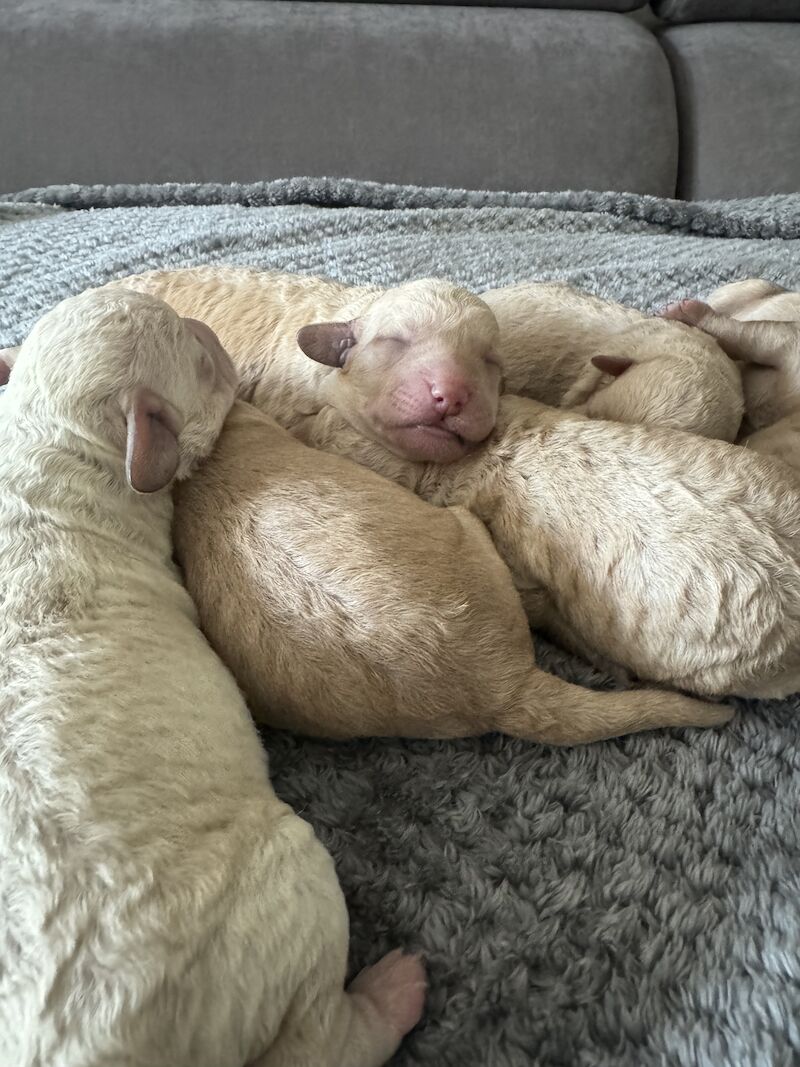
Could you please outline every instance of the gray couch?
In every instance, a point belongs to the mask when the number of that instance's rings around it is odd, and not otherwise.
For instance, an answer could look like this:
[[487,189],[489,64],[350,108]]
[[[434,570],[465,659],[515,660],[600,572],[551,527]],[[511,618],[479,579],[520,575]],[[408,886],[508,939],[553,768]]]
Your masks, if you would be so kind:
[[187,181],[246,181],[296,175],[349,176],[391,182],[509,190],[585,189],[620,190],[686,198],[734,197],[800,190],[800,0],[661,0],[646,10],[635,0],[518,0],[518,7],[502,7],[491,1],[463,6],[230,0],[0,0],[0,193],[46,184]]

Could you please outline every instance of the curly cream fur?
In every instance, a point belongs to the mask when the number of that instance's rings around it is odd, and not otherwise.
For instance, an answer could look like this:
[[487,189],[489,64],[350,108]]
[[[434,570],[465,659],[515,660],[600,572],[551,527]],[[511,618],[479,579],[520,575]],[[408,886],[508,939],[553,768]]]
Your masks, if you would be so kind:
[[[559,284],[524,284],[483,293],[481,301],[451,284],[421,280],[399,288],[413,297],[413,317],[420,327],[452,334],[454,345],[464,344],[464,328],[487,330],[480,311],[488,304],[499,324],[498,352],[503,366],[505,391],[557,406],[577,407],[591,417],[675,428],[733,441],[742,418],[742,392],[738,371],[717,344],[699,330],[658,319]],[[373,320],[390,330],[402,325],[392,305],[393,292],[371,287],[351,287],[323,278],[222,266],[150,272],[124,280],[124,284],[161,296],[177,309],[207,321],[219,333],[236,362],[243,385],[242,395],[291,430],[297,420],[332,402],[352,423],[359,407],[336,372],[304,359],[295,342],[299,328],[319,319],[350,319],[372,311]],[[591,365],[592,355],[625,355],[637,365],[614,381]]]
[[242,684],[256,717],[273,724],[323,736],[385,735],[447,737],[498,731],[554,744],[578,743],[667,724],[709,725],[727,720],[729,710],[661,692],[597,693],[567,683],[537,668],[527,621],[509,573],[494,550],[484,527],[463,508],[435,508],[360,466],[308,449],[256,408],[236,404],[212,458],[177,493],[175,545],[207,635]]
[[207,314],[256,385],[252,399],[282,419],[281,404],[275,404],[271,382],[286,386],[290,428],[307,443],[354,458],[438,504],[464,504],[484,522],[524,597],[531,621],[588,656],[617,664],[639,677],[706,695],[742,694],[779,697],[800,688],[800,503],[796,484],[783,470],[746,450],[691,434],[591,420],[510,395],[501,398],[497,428],[486,444],[456,464],[423,466],[406,462],[347,426],[340,412],[323,407],[316,389],[294,389],[302,368],[292,346],[297,322],[320,317],[314,303],[317,286],[331,315],[350,290],[313,279],[204,268],[193,271],[144,276],[137,284],[158,290],[182,309]]
[[763,279],[748,279],[726,285],[711,294],[706,303],[691,299],[671,306],[666,313],[700,328],[714,338],[740,364],[746,407],[746,432],[740,443],[753,450],[778,459],[796,471],[800,471],[800,293],[788,291]]
[[200,377],[204,347],[168,307],[142,295],[93,292],[63,303],[40,322],[21,350],[3,404],[0,432],[0,848],[0,1063],[15,1067],[240,1067],[295,1067],[300,1063],[376,1066],[388,1058],[421,1007],[419,962],[395,956],[346,995],[343,990],[348,942],[347,914],[331,860],[308,826],[277,799],[269,784],[265,757],[237,685],[198,631],[196,612],[171,560],[169,491],[138,495],[129,488],[125,470],[125,396],[143,385],[165,397],[179,417],[180,475],[209,452],[233,398],[232,376]]
[[[482,293],[482,298],[494,312],[500,325],[499,349],[505,366],[505,391],[580,412],[594,418],[677,429],[727,441],[736,439],[743,413],[742,385],[737,367],[714,340],[699,330],[678,323],[645,316],[640,312],[558,283],[527,283]],[[631,360],[633,365],[618,377],[611,377],[591,364],[592,357],[602,355]]]

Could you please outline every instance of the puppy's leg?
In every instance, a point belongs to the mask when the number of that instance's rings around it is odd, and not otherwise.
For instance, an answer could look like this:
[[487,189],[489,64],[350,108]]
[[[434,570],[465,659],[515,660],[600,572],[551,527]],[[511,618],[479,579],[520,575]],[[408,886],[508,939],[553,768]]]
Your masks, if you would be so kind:
[[596,692],[564,681],[534,667],[516,708],[505,716],[498,728],[511,735],[553,745],[568,745],[594,742],[644,730],[680,726],[714,726],[724,724],[732,717],[732,709],[725,705],[709,703],[666,690],[640,689],[622,692]]
[[737,316],[762,300],[786,291],[785,289],[770,282],[762,279],[748,279],[724,285],[711,293],[706,302],[714,310],[724,315],[731,316]]
[[403,1036],[416,1025],[422,1013],[426,988],[425,972],[420,958],[394,950],[374,965],[366,968],[355,978],[346,991],[338,991],[325,1000],[317,998],[309,1009],[287,1017],[277,1039],[268,1051],[254,1063],[251,1067],[380,1067],[394,1054]]
[[716,312],[707,304],[698,300],[689,299],[668,305],[661,313],[663,317],[676,320],[699,328],[712,336],[732,359],[772,367],[782,366],[788,354],[797,348],[798,328],[795,323],[763,320],[741,321]]
[[[764,320],[741,321],[718,314],[701,301],[685,300],[665,308],[663,315],[696,326],[715,338],[726,353],[733,359],[739,361],[745,400],[745,424],[751,430],[759,430],[783,421],[796,410],[800,410],[800,326],[797,322]],[[779,433],[747,438],[749,446],[765,454],[778,455],[799,469],[794,429],[786,427],[793,442],[788,446]]]
[[782,461],[796,473],[800,473],[800,409],[781,419],[772,425],[741,438],[740,444],[758,453],[771,456]]

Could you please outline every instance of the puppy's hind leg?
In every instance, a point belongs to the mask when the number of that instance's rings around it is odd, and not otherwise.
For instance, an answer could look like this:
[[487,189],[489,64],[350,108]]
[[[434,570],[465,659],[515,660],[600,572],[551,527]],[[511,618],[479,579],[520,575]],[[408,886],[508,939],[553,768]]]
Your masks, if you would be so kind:
[[786,292],[784,288],[764,279],[751,278],[726,284],[713,291],[708,297],[706,302],[716,311],[726,316],[738,316],[766,298]]
[[422,1014],[426,988],[425,970],[419,957],[395,950],[373,965],[364,969],[352,982],[346,991],[337,991],[328,997],[317,998],[306,1010],[288,1015],[276,1040],[267,1052],[249,1067],[380,1067],[392,1057],[404,1035],[417,1024]]
[[748,446],[762,453],[776,456],[800,470],[800,450],[795,439],[797,435],[792,424],[779,429],[788,416],[800,409],[800,324],[792,321],[752,320],[742,321],[721,315],[702,302],[694,300],[684,300],[665,309],[662,315],[697,327],[712,336],[732,359],[739,361],[745,400],[745,431],[774,425],[774,432],[744,438]]
[[723,724],[731,719],[732,711],[727,705],[709,703],[671,691],[652,689],[639,689],[624,691],[598,692],[568,683],[537,668],[533,668],[519,704],[499,722],[497,728],[513,736],[558,746],[587,743],[608,739],[634,732],[667,727],[688,726],[709,727]]
[[734,360],[777,368],[785,365],[787,354],[793,353],[797,343],[797,327],[795,323],[763,320],[742,321],[718,313],[702,301],[687,299],[667,306],[661,313],[662,317],[679,321],[703,330],[715,339],[723,350]]

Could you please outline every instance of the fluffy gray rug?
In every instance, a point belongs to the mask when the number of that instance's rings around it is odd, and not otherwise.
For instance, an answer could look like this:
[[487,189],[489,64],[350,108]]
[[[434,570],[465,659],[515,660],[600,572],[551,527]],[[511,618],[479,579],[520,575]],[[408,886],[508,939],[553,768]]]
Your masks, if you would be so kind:
[[[422,949],[429,961],[431,989],[426,1021],[398,1053],[396,1064],[471,1067],[789,1067],[800,1062],[800,863],[798,700],[741,705],[734,723],[722,732],[666,732],[561,752],[494,737],[450,743],[380,741],[327,745],[273,733],[266,738],[276,788],[315,827],[334,855],[351,910],[353,969],[398,943]],[[794,287],[800,284],[800,196],[704,206],[609,194],[474,194],[298,179],[244,187],[185,186],[31,190],[0,203],[0,345],[18,342],[38,314],[65,295],[144,268],[224,261],[330,274],[351,282],[390,282],[430,274],[448,275],[477,289],[529,278],[556,278],[646,308],[738,278],[757,274]],[[573,680],[606,685],[582,664],[542,645],[544,662]]]

